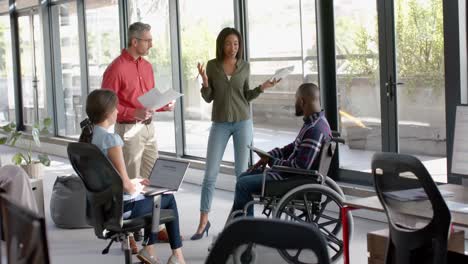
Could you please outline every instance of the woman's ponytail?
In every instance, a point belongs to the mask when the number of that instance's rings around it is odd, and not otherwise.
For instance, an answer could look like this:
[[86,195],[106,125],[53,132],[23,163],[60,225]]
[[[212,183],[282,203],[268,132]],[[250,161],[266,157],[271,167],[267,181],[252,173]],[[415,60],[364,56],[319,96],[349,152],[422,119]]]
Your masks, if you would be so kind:
[[79,139],[79,142],[87,143],[91,143],[92,141],[93,136],[94,124],[88,119],[90,118],[87,118],[80,122],[80,126],[82,130],[82,132]]

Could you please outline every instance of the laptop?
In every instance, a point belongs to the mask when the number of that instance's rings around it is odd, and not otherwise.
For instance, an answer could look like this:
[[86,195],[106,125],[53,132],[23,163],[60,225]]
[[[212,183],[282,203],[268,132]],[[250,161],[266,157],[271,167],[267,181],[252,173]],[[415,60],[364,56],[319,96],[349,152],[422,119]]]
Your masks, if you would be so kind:
[[158,158],[155,163],[151,172],[149,179],[149,186],[145,186],[142,191],[143,194],[151,196],[160,194],[169,191],[177,191],[182,183],[190,163],[191,162],[186,161],[163,158]]

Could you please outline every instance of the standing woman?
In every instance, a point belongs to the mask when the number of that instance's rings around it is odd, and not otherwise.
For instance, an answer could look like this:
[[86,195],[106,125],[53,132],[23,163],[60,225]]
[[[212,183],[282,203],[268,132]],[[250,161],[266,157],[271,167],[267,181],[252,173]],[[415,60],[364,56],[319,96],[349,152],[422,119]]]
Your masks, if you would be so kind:
[[253,135],[253,127],[250,112],[249,102],[256,98],[267,89],[274,86],[277,82],[268,80],[261,85],[253,89],[249,88],[250,64],[242,59],[242,39],[240,34],[235,28],[224,28],[219,34],[216,41],[216,58],[208,61],[205,72],[203,65],[197,64],[198,71],[203,80],[201,95],[208,104],[213,101],[212,116],[212,122],[208,142],[205,174],[202,186],[199,223],[197,231],[190,239],[195,240],[201,239],[206,232],[207,236],[210,225],[208,214],[210,210],[215,185],[221,161],[229,138],[233,136],[235,160],[235,173],[237,177],[247,169],[249,153],[247,146],[251,144]]

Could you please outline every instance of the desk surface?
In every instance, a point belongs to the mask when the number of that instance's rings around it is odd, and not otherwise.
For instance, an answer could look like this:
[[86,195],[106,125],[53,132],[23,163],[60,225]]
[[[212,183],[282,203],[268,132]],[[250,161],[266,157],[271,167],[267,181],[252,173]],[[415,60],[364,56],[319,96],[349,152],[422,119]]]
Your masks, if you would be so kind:
[[[377,196],[373,196],[365,198],[360,198],[347,201],[346,200],[344,204],[354,208],[363,209],[367,209],[372,211],[385,212]],[[438,186],[440,190],[444,190],[453,192],[455,194],[453,196],[443,198],[447,201],[451,201],[455,202],[468,204],[468,188],[460,185],[448,184],[444,185]],[[421,204],[428,204],[415,201],[410,201],[412,202],[407,202],[408,206],[405,211],[408,215],[416,216],[420,216],[424,218],[432,218],[432,214],[430,209],[422,207]],[[451,212],[452,218],[452,223],[459,226],[468,227],[468,214],[453,212]]]

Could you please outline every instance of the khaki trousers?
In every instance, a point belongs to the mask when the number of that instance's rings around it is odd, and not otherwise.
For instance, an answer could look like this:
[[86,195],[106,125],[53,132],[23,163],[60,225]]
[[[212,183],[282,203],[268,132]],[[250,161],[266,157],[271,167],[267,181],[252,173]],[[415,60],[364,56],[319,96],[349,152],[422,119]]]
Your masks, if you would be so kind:
[[126,167],[129,178],[133,179],[138,177],[147,178],[150,176],[151,171],[158,156],[157,144],[154,123],[151,123],[147,125],[139,123],[135,124],[122,124],[116,123],[115,128],[115,133],[119,134],[124,141],[123,152]]

